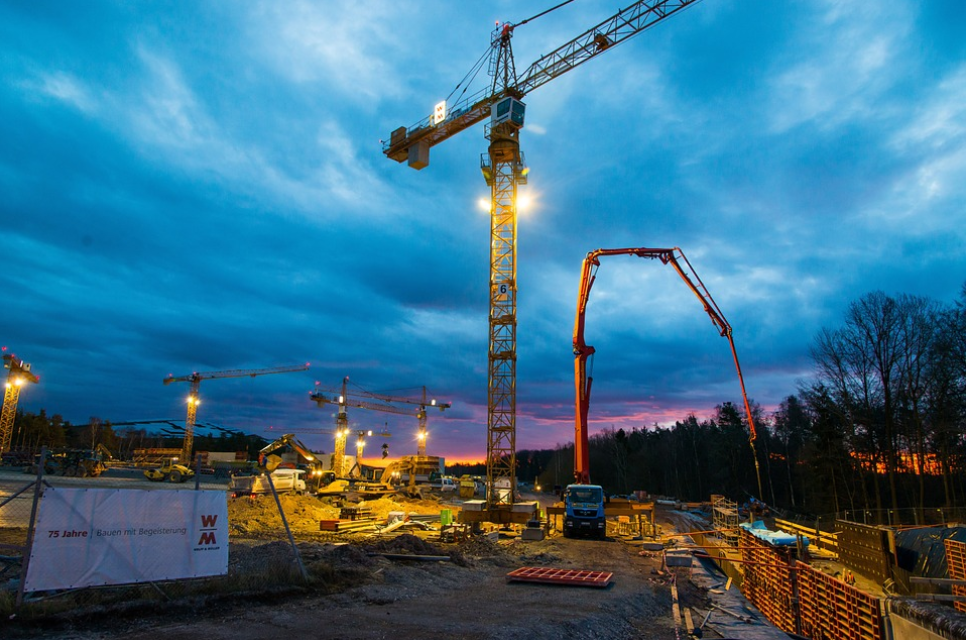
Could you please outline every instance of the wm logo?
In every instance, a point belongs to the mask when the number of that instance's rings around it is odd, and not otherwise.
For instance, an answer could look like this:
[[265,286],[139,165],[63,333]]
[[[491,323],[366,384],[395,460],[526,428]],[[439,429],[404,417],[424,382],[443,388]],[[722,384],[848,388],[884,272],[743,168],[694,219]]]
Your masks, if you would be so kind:
[[202,530],[200,539],[198,545],[213,545],[217,544],[214,528],[215,528],[218,516],[208,514],[210,515],[201,515]]

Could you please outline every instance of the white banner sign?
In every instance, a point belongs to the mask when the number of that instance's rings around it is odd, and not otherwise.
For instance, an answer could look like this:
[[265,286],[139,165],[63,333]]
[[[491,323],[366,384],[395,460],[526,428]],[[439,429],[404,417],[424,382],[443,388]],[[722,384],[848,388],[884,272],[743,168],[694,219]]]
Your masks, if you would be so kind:
[[221,491],[46,488],[41,500],[25,584],[25,592],[211,576],[228,574],[228,535],[227,494]]

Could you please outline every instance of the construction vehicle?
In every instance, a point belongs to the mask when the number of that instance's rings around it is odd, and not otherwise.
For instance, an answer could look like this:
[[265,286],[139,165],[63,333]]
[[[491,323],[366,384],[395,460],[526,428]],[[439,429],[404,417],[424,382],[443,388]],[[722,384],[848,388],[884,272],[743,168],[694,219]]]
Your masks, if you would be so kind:
[[583,484],[571,484],[566,489],[564,496],[564,504],[565,508],[563,533],[565,537],[590,536],[602,539],[606,536],[606,523],[603,488],[599,485]]
[[100,477],[108,468],[106,462],[113,459],[111,452],[102,444],[98,444],[93,450],[68,450],[64,464],[63,475],[70,477]]
[[11,354],[5,353],[7,348],[3,346],[0,351],[4,352],[2,358],[4,367],[8,372],[5,388],[2,409],[0,409],[0,455],[10,450],[13,434],[13,430],[20,390],[24,384],[40,382],[38,376],[31,372],[31,365]]
[[761,496],[761,480],[758,461],[754,444],[757,437],[752,413],[748,399],[730,325],[680,248],[642,248],[600,249],[588,253],[582,264],[573,337],[573,350],[575,357],[575,386],[576,390],[575,433],[575,478],[577,485],[589,485],[590,478],[587,422],[591,389],[593,378],[587,372],[587,360],[594,355],[595,349],[586,343],[584,337],[586,309],[602,256],[629,255],[660,261],[666,265],[670,264],[702,304],[712,323],[729,342],[744,402],[749,429],[749,442],[752,450],[759,490]]
[[477,482],[472,476],[464,474],[459,481],[459,485],[458,494],[461,499],[472,499],[475,497],[477,489]]
[[[304,462],[306,472],[304,480],[306,487],[302,490],[315,493],[332,483],[336,479],[335,474],[324,469],[322,463],[316,454],[308,449],[295,435],[290,433],[284,435],[262,448],[259,453],[257,467],[258,475],[265,474],[270,474],[278,468],[282,461],[281,457],[273,453],[287,447],[295,451]],[[232,478],[233,482],[241,476],[237,476]]]
[[[251,475],[233,475],[229,482],[229,491],[234,497],[259,495],[271,493],[272,485],[278,494],[293,493],[300,495],[308,492],[308,485],[305,477],[308,471],[301,469],[278,468],[273,471]],[[269,475],[271,479],[271,485],[269,485]]]
[[[347,477],[360,480],[363,476],[363,455],[367,437],[371,437],[375,436],[382,437],[392,437],[388,431],[378,432],[371,430],[356,430],[356,456],[354,465],[348,470]],[[388,445],[383,443],[383,458],[388,457]]]
[[176,382],[184,381],[190,383],[190,390],[187,402],[187,414],[184,431],[184,438],[180,457],[184,460],[192,460],[194,426],[196,422],[197,408],[200,403],[200,381],[207,379],[215,379],[245,377],[254,377],[262,375],[285,373],[303,371],[309,369],[309,363],[296,366],[286,366],[263,369],[247,370],[232,370],[200,373],[196,372],[187,375],[176,377],[171,374],[162,381],[166,385]]
[[512,521],[516,516],[512,508],[516,488],[516,417],[517,243],[517,186],[527,184],[529,171],[520,148],[519,136],[524,124],[526,106],[522,101],[525,95],[691,5],[699,0],[639,0],[537,60],[518,76],[510,42],[516,29],[569,3],[565,2],[518,23],[498,23],[491,35],[489,50],[467,77],[474,77],[486,62],[491,81],[484,89],[467,97],[468,84],[452,107],[444,101],[437,104],[432,114],[410,127],[398,127],[382,145],[385,156],[418,170],[429,165],[429,148],[488,118],[484,133],[490,145],[480,164],[486,184],[491,188],[489,247],[489,310],[487,459],[487,494],[485,518],[492,522]]
[[[107,469],[106,461],[111,460],[112,456],[107,448],[100,444],[93,449],[61,449],[48,452],[44,467],[44,474],[51,476],[78,477],[89,477],[96,478],[103,474]],[[33,461],[24,467],[24,473],[36,474],[39,466],[40,454],[34,456]]]
[[149,480],[157,482],[166,482],[179,483],[184,482],[193,477],[195,473],[191,468],[177,462],[177,457],[163,462],[161,466],[143,470],[145,477]]

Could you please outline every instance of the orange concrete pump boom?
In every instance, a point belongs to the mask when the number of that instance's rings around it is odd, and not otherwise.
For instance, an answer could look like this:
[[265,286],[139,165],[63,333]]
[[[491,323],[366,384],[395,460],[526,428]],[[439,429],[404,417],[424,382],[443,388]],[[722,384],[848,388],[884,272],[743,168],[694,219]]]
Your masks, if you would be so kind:
[[621,255],[632,255],[643,258],[660,260],[664,264],[670,264],[703,305],[704,309],[721,336],[728,338],[736,369],[749,425],[749,441],[754,457],[759,496],[762,490],[759,466],[754,444],[757,436],[730,325],[680,248],[641,248],[599,249],[588,253],[583,262],[577,302],[573,341],[575,360],[576,409],[575,414],[575,482],[582,484],[590,484],[587,422],[592,381],[592,376],[587,375],[587,359],[595,353],[594,347],[586,344],[584,339],[585,315],[590,292],[596,277],[600,256]]

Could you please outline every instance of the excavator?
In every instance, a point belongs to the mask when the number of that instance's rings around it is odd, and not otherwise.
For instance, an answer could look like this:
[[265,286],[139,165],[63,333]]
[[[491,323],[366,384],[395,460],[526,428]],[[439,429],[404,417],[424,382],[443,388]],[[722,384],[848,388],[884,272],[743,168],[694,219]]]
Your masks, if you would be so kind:
[[281,457],[273,453],[287,446],[297,452],[306,462],[308,469],[306,484],[308,493],[317,493],[331,484],[336,480],[335,475],[332,471],[327,471],[323,468],[322,463],[315,454],[308,449],[294,434],[285,434],[260,450],[258,460],[258,468],[261,473],[271,474],[282,462]]
[[577,303],[573,342],[575,361],[576,410],[575,421],[575,482],[579,485],[595,486],[590,484],[588,437],[587,424],[592,378],[587,372],[587,361],[596,351],[584,341],[585,314],[590,292],[595,280],[601,256],[628,255],[659,261],[666,265],[671,265],[700,302],[721,336],[728,338],[743,398],[749,429],[749,441],[754,459],[759,495],[762,495],[761,479],[758,459],[755,450],[756,431],[732,335],[732,329],[680,248],[641,248],[599,249],[588,253],[583,263]]

